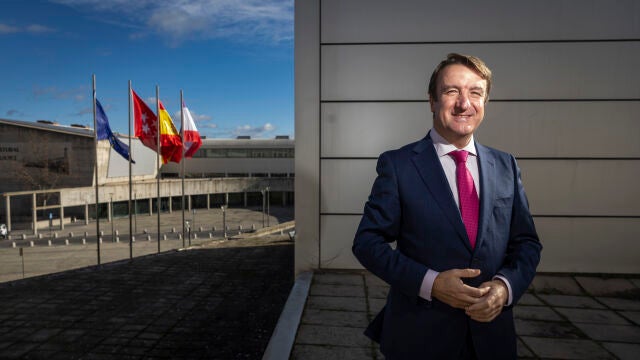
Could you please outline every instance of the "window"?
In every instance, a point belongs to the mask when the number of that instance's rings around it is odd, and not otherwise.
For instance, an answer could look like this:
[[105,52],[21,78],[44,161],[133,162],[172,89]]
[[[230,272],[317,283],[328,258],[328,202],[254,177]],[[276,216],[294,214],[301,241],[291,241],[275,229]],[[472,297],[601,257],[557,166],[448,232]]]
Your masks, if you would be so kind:
[[227,152],[227,157],[232,158],[240,158],[247,157],[248,149],[228,149]]
[[227,157],[227,149],[207,149],[206,157],[209,158],[218,158]]
[[194,154],[194,158],[294,158],[294,148],[260,148],[256,149],[242,148],[216,148],[200,149]]
[[250,152],[250,157],[255,158],[269,158],[273,157],[273,153],[272,149],[251,149]]
[[283,149],[274,149],[274,152],[273,157],[276,158],[293,158],[294,156],[294,149],[290,148],[285,148]]

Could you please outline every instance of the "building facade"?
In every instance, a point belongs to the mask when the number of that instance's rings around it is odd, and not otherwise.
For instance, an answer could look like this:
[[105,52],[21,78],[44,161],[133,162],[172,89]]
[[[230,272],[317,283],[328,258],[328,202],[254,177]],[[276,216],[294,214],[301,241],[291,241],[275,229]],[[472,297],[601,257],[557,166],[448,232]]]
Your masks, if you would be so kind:
[[[194,178],[229,177],[294,177],[294,164],[295,146],[294,141],[285,136],[279,136],[273,139],[252,139],[248,138],[230,139],[203,139],[202,145],[191,159],[187,159],[184,165],[185,177]],[[162,166],[161,173],[164,178],[180,177],[182,164],[169,163]]]
[[28,122],[0,119],[0,177],[0,192],[80,186],[92,186],[94,176],[93,167],[94,159],[85,155],[94,151],[93,130],[81,127],[58,126],[51,122]]
[[[64,222],[65,217],[89,218],[96,210],[89,211],[90,204],[95,204],[95,191],[91,188],[97,183],[99,187],[100,216],[111,216],[110,206],[127,210],[126,206],[117,207],[118,203],[129,199],[129,162],[111,148],[107,140],[97,141],[98,177],[95,176],[96,148],[93,129],[82,126],[65,126],[47,121],[31,122],[0,119],[0,189],[4,202],[0,208],[0,218],[8,222],[34,223],[49,216]],[[292,205],[294,200],[292,184],[294,165],[294,140],[280,137],[276,139],[248,139],[204,140],[203,145],[193,158],[184,160],[188,206],[201,207],[224,204],[242,207],[262,205],[265,196],[269,197],[269,203],[275,206]],[[156,194],[157,154],[135,138],[131,138],[131,153],[135,163],[131,165],[134,198],[146,212],[151,212]],[[180,180],[182,164],[168,163],[160,168],[161,183],[162,211],[170,211],[181,206],[181,189]],[[118,135],[126,143],[130,142],[128,137]],[[288,178],[280,181],[274,178]],[[248,178],[236,180],[231,178]]]
[[421,139],[433,125],[426,90],[433,67],[451,51],[480,56],[494,72],[494,82],[484,121],[475,137],[478,142],[516,155],[537,227],[544,248],[539,271],[555,272],[640,273],[640,187],[635,185],[640,177],[640,123],[637,115],[640,111],[640,2],[630,0],[607,2],[596,0],[528,1],[491,0],[479,2],[404,0],[399,1],[369,0],[301,0],[295,2],[295,90],[296,162],[296,272],[321,268],[362,268],[351,253],[352,240],[375,176],[376,160],[380,153]]

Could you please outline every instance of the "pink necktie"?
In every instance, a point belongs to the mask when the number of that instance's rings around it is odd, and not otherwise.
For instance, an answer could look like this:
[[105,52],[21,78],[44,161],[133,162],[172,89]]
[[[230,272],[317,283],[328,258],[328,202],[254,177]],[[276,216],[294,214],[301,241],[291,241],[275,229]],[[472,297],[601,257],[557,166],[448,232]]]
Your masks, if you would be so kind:
[[463,222],[465,226],[470,242],[472,248],[475,247],[478,228],[479,201],[472,176],[466,165],[466,161],[468,156],[468,152],[463,150],[449,152],[449,154],[456,163],[456,177],[458,190],[460,210]]

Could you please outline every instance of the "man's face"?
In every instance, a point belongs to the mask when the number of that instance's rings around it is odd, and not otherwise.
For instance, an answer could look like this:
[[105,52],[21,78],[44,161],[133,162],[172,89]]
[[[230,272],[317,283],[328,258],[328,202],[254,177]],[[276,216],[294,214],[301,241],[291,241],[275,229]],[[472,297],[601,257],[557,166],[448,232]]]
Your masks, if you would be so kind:
[[436,131],[451,143],[460,148],[466,146],[470,140],[472,135],[483,120],[487,84],[485,80],[472,70],[460,64],[454,64],[446,67],[442,70],[437,81],[436,92],[437,99],[430,98],[430,103],[434,118],[434,127]]

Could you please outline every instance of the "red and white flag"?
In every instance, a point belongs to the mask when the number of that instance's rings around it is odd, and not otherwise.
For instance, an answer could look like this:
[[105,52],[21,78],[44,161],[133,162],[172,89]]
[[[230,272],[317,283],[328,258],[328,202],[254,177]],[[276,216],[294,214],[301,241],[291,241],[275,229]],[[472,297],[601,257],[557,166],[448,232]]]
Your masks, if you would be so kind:
[[192,158],[195,152],[199,149],[202,144],[202,141],[192,116],[190,112],[186,106],[183,101],[182,108],[184,115],[184,142],[185,152],[184,156],[187,158]]

